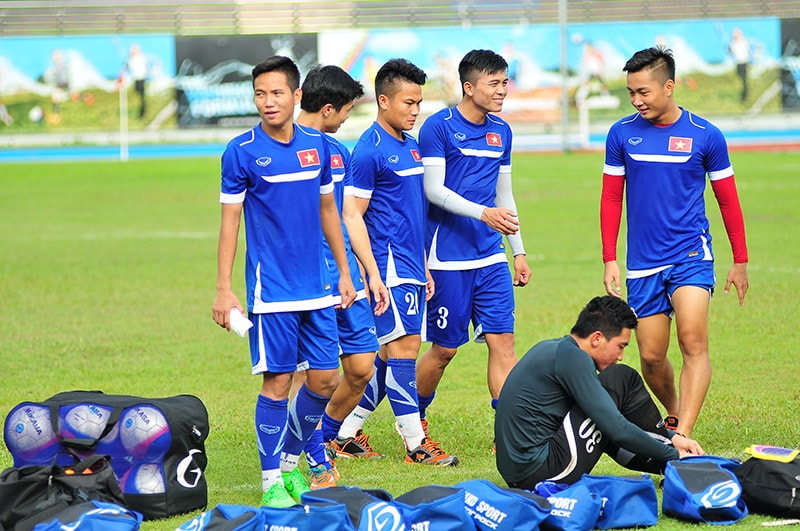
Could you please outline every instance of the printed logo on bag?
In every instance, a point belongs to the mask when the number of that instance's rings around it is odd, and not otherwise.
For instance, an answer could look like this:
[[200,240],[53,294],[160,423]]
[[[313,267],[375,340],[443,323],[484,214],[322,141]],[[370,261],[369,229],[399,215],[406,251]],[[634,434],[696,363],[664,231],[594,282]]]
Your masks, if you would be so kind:
[[566,518],[570,518],[573,510],[578,502],[578,500],[574,498],[552,496],[547,498],[548,501],[551,505],[551,516],[557,516]]
[[426,521],[422,522],[418,522],[411,525],[411,531],[429,531],[430,529],[430,521]]
[[398,508],[384,502],[380,502],[372,505],[367,508],[368,526],[368,531],[402,531],[406,527]]
[[741,495],[741,488],[737,481],[730,480],[713,485],[703,493],[700,501],[706,508],[729,507],[735,507]]
[[495,530],[501,522],[507,517],[507,513],[500,510],[480,498],[469,491],[465,491],[465,508],[470,517]]
[[[196,488],[202,476],[202,470],[198,467],[188,471],[190,465],[193,464],[193,455],[201,452],[197,449],[193,449],[188,452],[190,453],[180,461],[177,467],[177,480],[180,485],[186,488]],[[187,478],[187,472],[195,475],[193,481]]]
[[297,531],[300,529],[299,528],[295,526],[291,526],[275,524],[276,525],[271,525],[267,528],[265,528],[265,531]]

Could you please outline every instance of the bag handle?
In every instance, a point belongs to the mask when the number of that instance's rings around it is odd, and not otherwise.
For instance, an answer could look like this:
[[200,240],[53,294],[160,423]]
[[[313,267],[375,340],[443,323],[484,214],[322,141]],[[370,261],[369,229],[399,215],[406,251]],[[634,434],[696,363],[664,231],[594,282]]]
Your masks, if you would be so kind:
[[50,420],[53,431],[61,443],[66,447],[93,451],[99,441],[113,430],[122,415],[123,408],[119,406],[113,407],[106,424],[101,434],[96,438],[65,438],[61,436],[58,424],[58,420],[60,407],[69,404],[53,403],[50,406]]

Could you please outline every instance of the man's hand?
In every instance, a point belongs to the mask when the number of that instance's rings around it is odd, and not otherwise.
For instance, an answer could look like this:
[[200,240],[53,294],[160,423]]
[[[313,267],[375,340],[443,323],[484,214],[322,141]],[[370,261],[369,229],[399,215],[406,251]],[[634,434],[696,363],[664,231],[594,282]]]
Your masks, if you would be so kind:
[[519,229],[519,221],[516,213],[508,209],[499,207],[493,208],[486,207],[483,211],[480,220],[496,231],[504,235],[516,234]]
[[335,306],[336,309],[346,309],[350,307],[355,300],[356,294],[352,281],[348,275],[347,277],[341,276],[338,285],[341,298],[341,303]]
[[731,285],[734,285],[737,292],[740,306],[743,306],[746,293],[749,287],[749,282],[746,263],[734,263],[727,276],[724,291],[725,294],[729,293]]
[[704,452],[700,445],[697,441],[690,439],[679,434],[676,434],[671,440],[674,448],[679,451],[680,457],[682,458],[690,456],[700,456],[704,455]]
[[532,273],[524,254],[519,254],[514,257],[514,269],[513,286],[523,287],[526,286],[532,277]]
[[232,308],[236,308],[241,312],[246,315],[243,307],[234,293],[228,288],[223,290],[218,290],[216,298],[212,306],[212,318],[218,325],[230,331],[230,312]]
[[605,263],[604,279],[603,280],[605,288],[607,294],[612,296],[621,297],[621,278],[620,269],[615,259]]
[[425,293],[425,301],[429,301],[435,293],[435,284],[433,279],[429,271],[426,266],[426,276],[427,282],[425,288],[426,288]]
[[373,277],[369,277],[369,290],[371,293],[373,303],[374,314],[377,316],[383,314],[388,309],[389,301],[388,291],[385,285],[382,281],[379,276]]

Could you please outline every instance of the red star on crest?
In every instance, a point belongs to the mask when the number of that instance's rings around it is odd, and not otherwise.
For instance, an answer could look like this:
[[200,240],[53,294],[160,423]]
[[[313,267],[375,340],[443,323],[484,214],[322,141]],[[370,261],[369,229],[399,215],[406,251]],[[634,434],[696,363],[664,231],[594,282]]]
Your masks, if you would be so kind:
[[495,146],[502,147],[502,140],[499,134],[495,133],[486,133],[486,141],[489,146]]
[[669,139],[669,151],[674,152],[680,152],[691,153],[692,143],[692,138],[684,137],[674,137],[670,136]]
[[334,169],[339,169],[343,167],[343,163],[342,156],[339,154],[332,154],[331,157],[331,167]]
[[421,161],[421,157],[419,154],[418,150],[414,149],[411,149],[410,151],[414,160],[417,162],[419,162]]

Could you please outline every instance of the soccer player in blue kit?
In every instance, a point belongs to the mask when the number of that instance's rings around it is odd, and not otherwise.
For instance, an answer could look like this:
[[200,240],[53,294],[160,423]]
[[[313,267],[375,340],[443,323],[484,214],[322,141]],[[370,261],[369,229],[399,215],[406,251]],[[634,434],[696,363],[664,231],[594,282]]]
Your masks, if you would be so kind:
[[[230,140],[221,158],[221,224],[218,249],[217,293],[211,312],[216,323],[230,331],[230,310],[244,310],[232,289],[231,280],[241,218],[244,213],[246,244],[245,272],[248,314],[255,326],[248,332],[253,374],[262,374],[262,384],[255,411],[255,425],[262,472],[262,504],[279,507],[294,505],[309,485],[296,466],[307,439],[313,432],[338,381],[338,339],[331,282],[322,244],[323,233],[340,272],[339,287],[342,308],[350,306],[355,297],[331,177],[329,144],[320,132],[294,124],[293,112],[301,97],[299,69],[291,59],[273,55],[252,68],[254,103],[262,119],[256,127]],[[289,406],[287,399],[296,367],[299,361],[308,361],[307,381]]]
[[[472,321],[476,341],[485,341],[488,347],[487,378],[493,408],[508,374],[516,362],[514,346],[514,301],[513,286],[526,286],[531,276],[520,233],[511,180],[512,133],[508,124],[493,113],[500,112],[507,93],[508,65],[504,58],[490,50],[472,50],[459,63],[459,75],[462,85],[462,100],[456,107],[444,109],[427,118],[420,131],[420,145],[425,172],[424,181],[426,195],[431,204],[428,213],[426,240],[429,268],[437,289],[427,306],[426,340],[431,341],[431,348],[421,356],[417,365],[417,390],[423,419],[445,369],[462,345],[469,341],[469,326]],[[505,234],[514,258],[514,277],[510,273],[503,238]]]
[[[354,148],[352,156],[353,187],[345,191],[344,216],[352,246],[358,256],[372,252],[389,292],[389,309],[375,319],[381,350],[375,361],[375,374],[358,406],[348,417],[341,428],[354,431],[350,438],[334,440],[332,446],[338,454],[348,457],[376,457],[361,430],[364,422],[386,394],[396,418],[396,425],[406,445],[406,462],[444,466],[456,465],[459,458],[447,454],[425,434],[420,420],[416,384],[416,359],[420,350],[425,300],[432,294],[434,287],[427,272],[424,239],[426,201],[423,188],[423,169],[418,144],[407,132],[414,127],[419,112],[426,73],[405,59],[392,59],[383,65],[376,74],[375,86],[378,108],[377,120],[362,135]],[[352,442],[360,442],[360,450],[346,451]]]
[[[356,291],[356,299],[349,309],[336,311],[340,350],[340,359],[343,375],[327,406],[322,418],[322,429],[316,431],[305,447],[310,469],[312,489],[334,486],[338,473],[326,458],[325,443],[336,438],[343,421],[358,403],[373,374],[373,360],[379,347],[376,335],[373,313],[356,257],[351,248],[348,233],[342,226],[352,282]],[[313,68],[306,76],[302,85],[301,111],[295,123],[321,131],[330,148],[331,171],[337,208],[341,214],[345,188],[353,183],[349,149],[330,135],[336,133],[349,116],[355,101],[364,94],[362,85],[338,66],[327,65]],[[383,313],[388,305],[388,294],[372,254],[368,253],[358,258],[365,270],[376,314]],[[333,282],[335,303],[341,302],[337,288],[338,272],[329,246],[325,244],[326,256]],[[298,377],[293,384],[298,385]]]
[[[654,47],[636,52],[625,65],[630,102],[638,111],[612,124],[607,137],[600,214],[605,289],[608,294],[620,296],[621,273],[616,260],[616,248],[621,220],[623,193],[626,197],[627,219],[627,298],[640,320],[636,334],[644,380],[667,411],[665,422],[668,428],[690,436],[695,426],[711,380],[711,366],[708,349],[708,310],[715,283],[714,260],[704,198],[707,175],[718,203],[733,255],[733,264],[726,278],[724,292],[735,286],[741,306],[749,286],[747,271],[748,258],[743,217],[725,139],[718,128],[706,120],[678,106],[674,100],[675,62],[670,50]],[[673,314],[683,362],[677,395],[673,368],[667,356]]]

